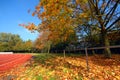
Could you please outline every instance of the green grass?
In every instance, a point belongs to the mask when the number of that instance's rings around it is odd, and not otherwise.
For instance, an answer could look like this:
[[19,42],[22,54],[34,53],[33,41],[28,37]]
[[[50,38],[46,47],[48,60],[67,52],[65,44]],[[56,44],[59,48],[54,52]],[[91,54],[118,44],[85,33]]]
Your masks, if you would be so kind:
[[[32,53],[33,57],[35,62],[39,63],[43,63],[44,65],[45,61],[46,61],[53,58],[58,57],[64,57],[64,54],[63,53],[59,53],[55,54],[56,53]],[[65,57],[75,57],[86,56],[83,54],[77,54],[71,53],[67,53],[66,52]]]
[[42,63],[45,64],[45,61],[52,58],[55,58],[55,55],[46,53],[42,53],[38,54],[33,54],[34,60],[34,61],[38,63]]

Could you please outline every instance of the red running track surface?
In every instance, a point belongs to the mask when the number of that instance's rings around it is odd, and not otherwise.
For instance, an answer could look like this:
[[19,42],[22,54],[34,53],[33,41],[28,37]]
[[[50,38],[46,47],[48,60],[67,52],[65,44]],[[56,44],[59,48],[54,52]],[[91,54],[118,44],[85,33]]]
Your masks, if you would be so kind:
[[22,63],[24,63],[29,60],[32,56],[33,55],[27,54],[0,54],[0,73],[11,69],[12,68]]

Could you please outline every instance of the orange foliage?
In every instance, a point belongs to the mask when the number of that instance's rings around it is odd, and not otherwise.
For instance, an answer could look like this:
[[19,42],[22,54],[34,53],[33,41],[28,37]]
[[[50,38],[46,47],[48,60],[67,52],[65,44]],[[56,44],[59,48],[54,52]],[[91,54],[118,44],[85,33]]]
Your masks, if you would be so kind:
[[[71,15],[72,12],[70,8],[66,6],[68,5],[67,4],[69,0],[41,0],[39,4],[36,7],[35,13],[34,11],[33,14],[34,15],[36,14],[42,21],[42,23],[37,27],[41,30],[39,31],[44,33],[49,32],[47,37],[48,41],[51,41],[56,43],[62,41],[66,41],[69,36],[74,33],[74,26],[72,26],[73,22],[73,21],[70,15]],[[41,11],[38,13],[36,12]],[[43,7],[43,9],[40,8]]]
[[42,32],[40,36],[39,34],[39,36],[36,40],[35,43],[35,47],[39,49],[43,49],[45,47],[48,40],[48,33],[50,32]]
[[23,24],[19,24],[19,26],[21,26],[31,31],[31,32],[35,32],[33,31],[37,30],[37,28],[34,23],[30,23],[27,25]]
[[[41,33],[42,32],[42,34],[41,34],[42,36],[39,36],[40,40],[46,41],[43,39],[42,39],[44,35],[47,39],[47,41],[50,41],[55,43],[56,45],[56,43],[66,41],[70,36],[70,35],[75,33],[75,29],[74,31],[75,26],[73,25],[74,23],[74,19],[70,17],[72,16],[70,15],[73,15],[73,10],[69,7],[67,6],[72,4],[70,2],[69,0],[40,0],[39,4],[36,6],[35,10],[32,14],[32,16],[38,15],[36,16],[41,20],[43,21],[36,27],[33,23],[31,23],[27,25],[21,25],[24,27],[33,32],[36,30]],[[49,32],[46,37],[44,34],[46,33]]]

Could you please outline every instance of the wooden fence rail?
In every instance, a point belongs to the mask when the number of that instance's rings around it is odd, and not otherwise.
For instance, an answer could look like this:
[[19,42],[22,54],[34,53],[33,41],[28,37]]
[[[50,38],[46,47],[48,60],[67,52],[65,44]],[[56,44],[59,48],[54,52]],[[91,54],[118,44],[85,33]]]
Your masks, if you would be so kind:
[[100,49],[111,48],[120,48],[120,45],[114,45],[116,46],[111,46],[99,47],[87,48],[83,48],[71,50],[66,50],[60,51],[62,50],[58,50],[54,51],[57,53],[58,52],[63,52],[64,57],[65,59],[65,53],[68,52],[74,51],[78,51],[82,50],[85,51],[86,59],[86,65],[87,71],[89,71],[89,67],[88,58],[88,50],[94,50],[98,49],[96,50]]

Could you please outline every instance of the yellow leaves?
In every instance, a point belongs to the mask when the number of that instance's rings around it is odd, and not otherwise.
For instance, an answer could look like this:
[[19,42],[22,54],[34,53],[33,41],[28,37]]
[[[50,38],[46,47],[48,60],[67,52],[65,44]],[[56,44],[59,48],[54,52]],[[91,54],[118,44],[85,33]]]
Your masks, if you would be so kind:
[[87,18],[88,16],[88,14],[86,13],[82,13],[78,16],[81,18]]
[[[42,21],[41,26],[40,24],[39,28],[33,27],[36,25],[31,24],[26,26],[25,28],[27,28],[29,30],[33,31],[39,29],[40,29],[40,32],[43,32],[41,31],[45,32],[49,31],[50,32],[47,37],[48,40],[51,41],[55,42],[57,43],[62,41],[66,41],[73,32],[74,34],[74,28],[70,28],[73,27],[70,25],[74,24],[71,22],[73,21],[71,17],[72,9],[71,11],[71,7],[70,9],[67,4],[68,4],[69,0],[41,0],[39,4],[36,6],[36,10],[32,13],[32,16],[38,15],[36,16],[39,17]],[[42,7],[43,9],[40,8]]]
[[[89,80],[120,80],[120,65],[118,64],[119,65],[105,66],[101,65],[102,63],[100,62],[105,62],[105,61],[102,57],[102,59],[99,57],[95,58],[97,57],[90,56],[89,59],[90,70],[88,73],[86,70],[86,61],[84,56],[80,57],[80,56],[75,57],[75,56],[70,57],[66,57],[64,61],[64,57],[57,56],[53,54],[51,55],[54,55],[54,58],[48,58],[50,59],[43,61],[46,63],[40,63],[38,59],[38,64],[35,66],[23,66],[18,69],[18,68],[14,70],[12,70],[14,71],[8,74],[6,74],[7,76],[10,75],[15,75],[15,77],[17,73],[17,79],[15,80],[26,80],[30,79],[37,80],[41,79],[40,80],[44,79],[45,80],[49,80],[53,79],[58,80]],[[115,57],[119,57],[117,58],[118,59],[114,58],[116,63],[120,63],[120,62],[116,61],[119,60],[120,55],[119,55]],[[32,65],[36,64],[36,62],[35,60],[32,64]],[[82,65],[85,68],[81,68]],[[48,54],[47,57],[49,56]],[[100,59],[101,61],[98,60]]]
[[83,5],[89,1],[87,0],[76,0],[76,3],[79,4],[83,4]]
[[35,25],[36,24],[30,23],[29,24],[24,26],[24,27],[32,32],[33,32],[38,29],[37,28]]
[[64,22],[64,19],[60,19],[61,22]]
[[116,76],[114,77],[118,80],[120,80],[120,76]]
[[28,23],[30,24],[25,25],[27,24],[19,24],[19,26],[21,26],[31,31],[31,32],[35,32],[33,31],[37,30],[37,28],[35,24],[33,23]]
[[[82,60],[74,60],[66,59],[66,61],[70,64],[75,66],[80,67],[80,66],[85,68],[86,67],[86,63],[82,61],[84,60],[80,59]],[[81,62],[80,63],[80,61],[81,61]]]
[[79,4],[80,2],[80,0],[76,0],[76,3]]

